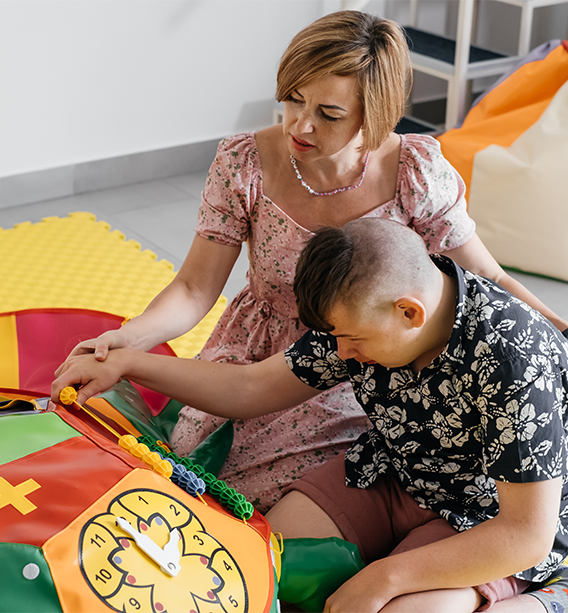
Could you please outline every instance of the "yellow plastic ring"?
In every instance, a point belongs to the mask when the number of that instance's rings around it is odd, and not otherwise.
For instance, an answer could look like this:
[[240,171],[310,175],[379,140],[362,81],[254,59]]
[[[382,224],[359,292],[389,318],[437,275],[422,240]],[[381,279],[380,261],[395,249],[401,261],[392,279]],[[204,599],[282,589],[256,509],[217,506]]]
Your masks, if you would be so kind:
[[72,404],[76,401],[78,396],[76,391],[73,387],[67,386],[62,389],[59,396],[59,399],[62,404],[67,406]]

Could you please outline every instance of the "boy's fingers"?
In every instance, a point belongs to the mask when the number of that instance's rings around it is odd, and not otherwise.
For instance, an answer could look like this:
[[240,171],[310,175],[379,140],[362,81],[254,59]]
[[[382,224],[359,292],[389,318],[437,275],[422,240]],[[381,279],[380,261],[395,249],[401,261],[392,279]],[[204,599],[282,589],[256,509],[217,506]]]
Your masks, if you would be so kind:
[[[60,395],[62,390],[66,387],[77,387],[83,385],[83,377],[74,369],[70,368],[67,362],[60,366],[56,372],[56,379],[52,382],[51,391],[51,397],[52,401],[61,404]],[[91,382],[87,381],[87,385]],[[78,402],[81,402],[78,397]]]
[[[77,391],[77,397],[75,402],[82,405],[92,396],[98,393],[96,382],[89,382]],[[62,382],[58,381],[52,385],[52,393],[51,400],[56,403],[67,407],[69,406],[73,406],[73,403],[69,404],[62,403],[61,394],[62,390],[67,387],[73,387],[77,385],[76,383],[73,385],[67,385]]]
[[95,381],[91,381],[84,386],[78,391],[77,402],[82,405],[88,401],[91,397],[103,391],[100,387]]

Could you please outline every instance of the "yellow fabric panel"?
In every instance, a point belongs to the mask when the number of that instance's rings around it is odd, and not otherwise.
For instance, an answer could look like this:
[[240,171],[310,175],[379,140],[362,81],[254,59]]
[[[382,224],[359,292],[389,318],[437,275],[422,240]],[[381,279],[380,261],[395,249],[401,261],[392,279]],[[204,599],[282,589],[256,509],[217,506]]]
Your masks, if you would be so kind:
[[[149,303],[175,276],[172,264],[165,260],[157,260],[156,254],[149,250],[142,251],[139,243],[127,239],[119,230],[112,230],[107,222],[97,221],[94,214],[76,211],[63,218],[51,217],[34,224],[26,222],[9,229],[0,229],[0,275],[3,287],[0,297],[0,312],[39,308],[64,308],[91,309],[126,317],[139,315]],[[193,357],[205,343],[226,305],[226,298],[221,296],[214,307],[192,331],[169,343],[178,356]]]
[[[103,604],[116,610],[135,611],[165,610],[174,612],[188,610],[194,596],[208,605],[206,609],[220,613],[230,610],[236,613],[269,611],[274,587],[272,564],[268,544],[261,535],[248,525],[224,511],[209,497],[207,505],[151,471],[135,468],[63,530],[49,539],[43,547],[65,613],[108,610]],[[134,544],[116,523],[116,516],[121,516],[133,526],[139,526],[141,521],[147,526],[145,533],[162,549],[170,536],[166,527],[177,528],[182,535],[180,564],[182,568],[177,577],[169,577]],[[222,583],[214,582],[217,576],[222,578]],[[157,522],[155,518],[162,518],[166,521]]]
[[19,362],[17,338],[16,318],[14,314],[8,315],[0,316],[0,387],[15,389],[19,389]]

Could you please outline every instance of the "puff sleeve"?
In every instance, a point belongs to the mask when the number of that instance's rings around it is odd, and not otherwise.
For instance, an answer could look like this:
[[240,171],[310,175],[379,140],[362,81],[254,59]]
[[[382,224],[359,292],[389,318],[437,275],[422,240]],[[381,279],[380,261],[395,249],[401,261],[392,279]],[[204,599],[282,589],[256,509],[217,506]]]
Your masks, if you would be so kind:
[[465,196],[465,185],[460,175],[443,156],[438,141],[429,136],[419,135],[406,135],[401,153],[401,163],[404,167],[404,172],[399,173],[399,196],[403,211],[407,217],[406,223],[422,237],[430,253],[439,253],[462,246],[472,237],[475,231],[475,223],[468,214]]
[[251,220],[262,180],[259,158],[254,134],[246,133],[230,137],[221,141],[218,147],[216,156],[210,168],[202,196],[201,204],[198,215],[198,221],[195,232],[207,239],[230,246],[236,246],[247,240],[250,232]]

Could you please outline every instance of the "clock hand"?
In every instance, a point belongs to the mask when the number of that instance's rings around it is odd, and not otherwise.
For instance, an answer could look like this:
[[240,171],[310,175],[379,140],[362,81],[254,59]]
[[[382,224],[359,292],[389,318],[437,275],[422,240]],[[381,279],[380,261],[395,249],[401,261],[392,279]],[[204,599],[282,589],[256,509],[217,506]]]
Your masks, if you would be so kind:
[[142,534],[135,529],[128,521],[121,517],[116,517],[116,524],[133,537],[139,548],[143,551],[155,562],[159,565],[162,571],[173,577],[177,576],[182,567],[179,564],[179,550],[177,547],[180,537],[178,530],[175,529],[170,532],[170,539],[163,550],[149,536]]
[[170,538],[167,544],[164,546],[163,551],[167,556],[170,562],[174,563],[175,565],[179,566],[180,552],[178,546],[181,536],[176,527],[170,533]]

